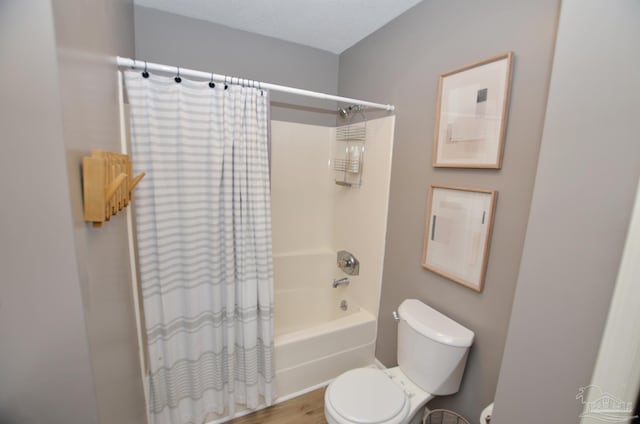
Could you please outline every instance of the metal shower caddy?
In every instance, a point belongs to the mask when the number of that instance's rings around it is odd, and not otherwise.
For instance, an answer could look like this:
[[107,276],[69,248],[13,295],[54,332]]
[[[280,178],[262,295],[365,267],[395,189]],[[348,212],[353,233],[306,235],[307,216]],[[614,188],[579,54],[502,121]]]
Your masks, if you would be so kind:
[[[336,151],[333,166],[335,173],[335,184],[348,187],[357,187],[361,186],[364,160],[365,144],[367,137],[367,128],[366,117],[364,114],[364,106],[358,105],[351,105],[346,108],[342,108],[338,110],[341,117],[347,120],[347,124],[342,126],[337,127],[335,131]],[[362,121],[353,124],[349,123],[355,113],[362,115]]]

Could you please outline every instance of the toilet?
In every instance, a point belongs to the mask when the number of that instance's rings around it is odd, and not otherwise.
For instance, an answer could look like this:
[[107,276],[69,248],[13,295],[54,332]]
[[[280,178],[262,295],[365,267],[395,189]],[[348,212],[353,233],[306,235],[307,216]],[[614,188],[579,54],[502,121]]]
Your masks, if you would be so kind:
[[435,396],[452,394],[458,391],[466,363],[469,349],[473,342],[475,333],[416,299],[406,299],[398,309],[398,330],[397,353],[399,366],[390,369],[358,368],[345,372],[329,384],[325,393],[325,418],[329,424],[412,424],[421,422],[422,416],[421,411],[425,404]]

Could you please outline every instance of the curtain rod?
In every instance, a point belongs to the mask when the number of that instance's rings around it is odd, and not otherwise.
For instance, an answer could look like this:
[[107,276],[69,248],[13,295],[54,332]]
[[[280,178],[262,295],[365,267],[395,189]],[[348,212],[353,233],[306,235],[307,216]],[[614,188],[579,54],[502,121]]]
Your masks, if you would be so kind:
[[178,73],[182,76],[187,76],[220,82],[229,82],[239,84],[259,84],[260,88],[276,91],[304,96],[353,104],[390,111],[395,111],[395,105],[377,103],[323,93],[280,85],[244,79],[184,68],[142,61],[118,56],[117,61],[118,66],[174,74]]

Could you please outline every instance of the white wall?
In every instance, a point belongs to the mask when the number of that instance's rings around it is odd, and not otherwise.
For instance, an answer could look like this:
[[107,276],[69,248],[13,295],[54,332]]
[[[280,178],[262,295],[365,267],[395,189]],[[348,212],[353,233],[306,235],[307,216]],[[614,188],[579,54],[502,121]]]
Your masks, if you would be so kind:
[[[331,272],[322,283],[331,284],[331,274],[335,279],[346,276],[335,264],[335,251],[348,250],[358,258],[361,264],[359,276],[351,277],[351,285],[336,288],[376,317],[379,307],[385,244],[391,157],[395,117],[387,117],[369,121],[367,127],[362,183],[360,187],[346,187],[335,185],[332,164],[335,147],[335,128],[276,121],[272,121],[272,213],[274,262],[276,278],[275,285],[278,290],[304,287],[307,280],[301,275],[292,276],[282,275],[282,269],[294,270],[290,263],[293,256],[303,254],[329,253],[333,256]],[[318,279],[313,279],[313,284],[319,284]]]
[[332,250],[332,238],[333,182],[328,163],[332,147],[332,128],[328,127],[277,121],[272,121],[271,190],[272,210],[273,256],[293,254],[311,253]]
[[[354,254],[360,262],[360,276],[350,277],[351,283],[349,287],[350,295],[358,304],[376,317],[379,309],[386,235],[390,178],[395,116],[372,120],[367,122],[367,137],[363,162],[362,184],[359,188],[334,185],[333,193],[335,205],[334,209],[333,244],[335,250],[346,250]],[[335,277],[345,277],[344,273],[336,268]]]

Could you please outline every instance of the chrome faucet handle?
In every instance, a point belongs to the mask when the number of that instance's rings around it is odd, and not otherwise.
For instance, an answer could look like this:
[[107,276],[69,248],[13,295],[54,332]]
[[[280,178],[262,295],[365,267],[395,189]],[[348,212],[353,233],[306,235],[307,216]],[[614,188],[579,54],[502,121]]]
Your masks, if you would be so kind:
[[338,259],[337,263],[339,268],[344,268],[353,266],[354,262],[353,258],[351,257],[344,259]]
[[359,275],[359,262],[352,253],[343,250],[337,252],[337,265],[341,270],[347,274],[352,275]]

